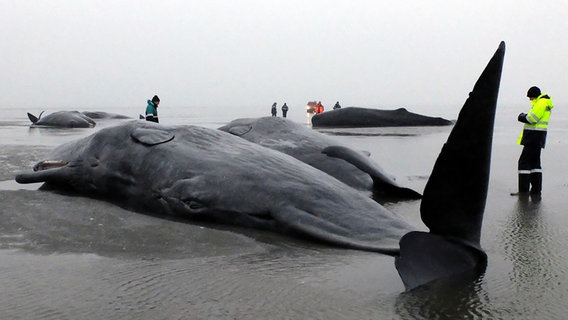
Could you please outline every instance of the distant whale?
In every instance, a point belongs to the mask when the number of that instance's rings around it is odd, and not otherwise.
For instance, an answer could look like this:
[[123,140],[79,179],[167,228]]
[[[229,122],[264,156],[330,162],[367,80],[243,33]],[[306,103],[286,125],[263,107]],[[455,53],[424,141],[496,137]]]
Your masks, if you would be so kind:
[[129,119],[130,117],[124,115],[99,111],[83,111],[82,113],[92,119]]
[[372,191],[377,198],[402,199],[418,199],[422,196],[416,191],[400,186],[391,175],[387,173],[377,164],[370,159],[368,153],[353,150],[346,146],[342,145],[329,136],[316,131],[287,119],[278,117],[263,117],[261,118],[251,118],[237,119],[219,128],[219,130],[225,131],[268,148],[283,152],[314,167],[327,173],[341,181],[359,190]]
[[103,197],[127,207],[151,214],[162,214],[195,219],[206,219],[229,224],[268,229],[306,237],[349,248],[379,252],[395,256],[395,265],[406,288],[410,289],[433,281],[465,276],[477,277],[485,271],[487,257],[480,244],[481,229],[488,187],[494,119],[505,50],[503,41],[478,80],[463,107],[456,123],[436,162],[425,189],[421,207],[421,218],[431,232],[418,232],[401,218],[361,193],[323,172],[281,152],[269,149],[221,131],[193,126],[164,126],[149,122],[136,120],[103,129],[87,137],[56,147],[47,159],[36,164],[33,172],[17,174],[16,181],[20,183],[45,182],[49,187],[69,190],[89,196]]
[[27,112],[28,117],[32,123],[31,127],[47,127],[70,128],[88,128],[93,127],[97,124],[93,119],[82,113],[77,111],[60,111],[51,113],[43,117],[43,110],[38,117],[35,116]]
[[452,121],[437,117],[426,116],[410,112],[403,108],[392,110],[384,110],[355,107],[346,107],[339,109],[333,110],[314,115],[311,120],[313,127],[386,127],[411,126],[442,126],[453,125]]

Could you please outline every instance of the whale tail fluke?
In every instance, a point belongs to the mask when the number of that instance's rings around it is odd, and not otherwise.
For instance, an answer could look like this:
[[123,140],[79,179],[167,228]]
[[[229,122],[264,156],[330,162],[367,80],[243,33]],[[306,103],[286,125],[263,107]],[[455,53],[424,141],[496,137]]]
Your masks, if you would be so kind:
[[485,270],[486,256],[481,248],[480,241],[481,229],[488,188],[494,120],[506,44],[502,42],[482,73],[461,110],[457,121],[439,155],[424,191],[421,206],[421,219],[431,231],[427,233],[411,232],[402,238],[400,244],[400,255],[396,258],[395,265],[408,290],[437,279],[474,271]]
[[41,119],[42,114],[46,111],[41,111],[38,117],[37,117],[30,113],[27,113],[28,117],[33,124],[34,124]]
[[470,282],[475,279],[484,272],[487,264],[487,256],[484,251],[477,248],[468,246],[459,241],[453,241],[445,237],[425,232],[413,231],[403,236],[399,244],[402,249],[404,246],[405,253],[412,253],[411,259],[401,255],[395,260],[395,264],[406,288],[411,289],[427,283],[441,279],[450,279],[454,281]]
[[27,113],[28,117],[33,124],[35,124],[39,119],[39,118],[30,113]]

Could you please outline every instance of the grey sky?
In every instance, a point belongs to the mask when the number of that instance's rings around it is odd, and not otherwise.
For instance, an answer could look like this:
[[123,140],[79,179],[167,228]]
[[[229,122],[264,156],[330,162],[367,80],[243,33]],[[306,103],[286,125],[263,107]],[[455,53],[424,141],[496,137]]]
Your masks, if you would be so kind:
[[269,106],[274,101],[303,106],[309,99],[320,99],[328,105],[340,100],[345,105],[384,107],[406,106],[415,110],[426,110],[427,106],[462,105],[475,81],[502,39],[507,46],[500,98],[501,104],[526,104],[525,92],[534,83],[551,94],[557,106],[567,100],[568,77],[565,68],[567,56],[568,0],[526,1],[522,0],[420,1],[347,0],[343,1],[308,0],[208,1],[167,0],[61,1],[0,0],[2,52],[1,67],[2,106],[49,107],[83,107],[107,105],[129,106],[141,104],[157,92],[166,106]]

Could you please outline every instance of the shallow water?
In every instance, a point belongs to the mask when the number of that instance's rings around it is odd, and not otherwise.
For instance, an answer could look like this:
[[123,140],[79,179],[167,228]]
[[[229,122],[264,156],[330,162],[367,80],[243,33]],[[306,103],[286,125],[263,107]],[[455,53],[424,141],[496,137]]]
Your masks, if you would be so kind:
[[[117,122],[102,121],[93,129],[54,130],[29,128],[25,111],[0,108],[0,144],[3,151],[0,157],[0,255],[1,319],[374,319],[563,319],[568,311],[565,301],[568,296],[568,250],[566,244],[568,225],[565,206],[568,188],[566,152],[568,120],[560,114],[551,125],[547,148],[543,151],[544,191],[541,199],[518,199],[507,195],[516,187],[516,163],[521,148],[514,144],[520,126],[509,120],[511,110],[500,110],[497,117],[490,184],[481,242],[490,259],[484,277],[467,286],[457,287],[433,285],[405,294],[391,257],[360,251],[340,249],[272,233],[241,228],[174,221],[131,212],[102,201],[37,190],[39,185],[18,185],[12,179],[18,170],[28,170],[53,147]],[[365,150],[403,185],[422,191],[434,162],[451,128],[380,128],[321,130],[356,149]],[[168,118],[164,108],[161,115],[165,124],[196,124],[214,128],[238,117],[265,116],[251,109],[220,116],[175,110],[175,117]],[[386,205],[420,229],[424,228],[419,219],[419,201],[408,201]],[[123,108],[103,111],[134,115],[133,109]],[[304,123],[306,115],[290,113],[293,120]]]

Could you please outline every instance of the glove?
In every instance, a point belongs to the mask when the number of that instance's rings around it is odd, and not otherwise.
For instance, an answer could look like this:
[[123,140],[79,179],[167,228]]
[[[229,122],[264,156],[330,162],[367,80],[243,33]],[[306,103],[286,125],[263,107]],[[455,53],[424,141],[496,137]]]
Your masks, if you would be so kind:
[[526,118],[527,114],[525,113],[520,113],[517,120],[520,122],[529,124],[530,123]]

